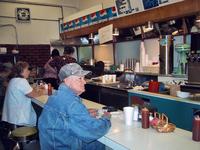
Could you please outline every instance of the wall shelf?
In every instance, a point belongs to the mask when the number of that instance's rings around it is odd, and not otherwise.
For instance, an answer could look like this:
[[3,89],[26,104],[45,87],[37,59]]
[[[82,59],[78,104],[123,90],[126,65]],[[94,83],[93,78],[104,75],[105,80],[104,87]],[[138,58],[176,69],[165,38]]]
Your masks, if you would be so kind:
[[166,21],[177,18],[184,17],[196,14],[196,13],[200,12],[200,5],[199,0],[184,0],[184,1],[172,4],[165,6],[152,9],[138,13],[134,14],[108,21],[89,26],[78,29],[72,30],[74,31],[69,31],[61,33],[60,35],[63,40],[70,38],[82,36],[87,35],[90,33],[97,33],[99,28],[103,27],[110,24],[113,24],[113,27],[121,29],[125,28],[132,27],[145,24],[147,21],[158,22]]

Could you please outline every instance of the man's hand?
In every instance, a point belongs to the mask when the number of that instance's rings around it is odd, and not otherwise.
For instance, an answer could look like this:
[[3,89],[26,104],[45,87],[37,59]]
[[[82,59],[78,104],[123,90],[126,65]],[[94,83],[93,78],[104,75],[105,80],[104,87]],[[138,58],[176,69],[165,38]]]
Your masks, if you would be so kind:
[[96,118],[98,114],[98,110],[93,108],[92,108],[88,109],[88,110],[91,116]]
[[101,116],[104,117],[105,117],[109,119],[111,118],[111,116],[110,112],[103,112],[105,113]]

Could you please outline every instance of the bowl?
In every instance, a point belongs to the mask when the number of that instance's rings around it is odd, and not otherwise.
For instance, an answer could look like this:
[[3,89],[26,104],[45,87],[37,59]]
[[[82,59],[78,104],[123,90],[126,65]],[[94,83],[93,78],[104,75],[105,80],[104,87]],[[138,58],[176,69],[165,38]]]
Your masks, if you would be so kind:
[[177,96],[181,98],[188,98],[190,95],[190,93],[188,92],[177,91]]

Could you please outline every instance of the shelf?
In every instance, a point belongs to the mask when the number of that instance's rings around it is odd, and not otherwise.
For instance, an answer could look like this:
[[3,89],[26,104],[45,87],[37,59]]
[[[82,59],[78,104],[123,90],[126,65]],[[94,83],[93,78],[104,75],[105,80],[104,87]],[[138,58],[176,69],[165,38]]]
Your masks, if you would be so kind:
[[121,29],[125,28],[132,27],[145,24],[147,21],[158,22],[167,21],[172,19],[184,17],[196,14],[196,13],[200,12],[200,4],[199,0],[184,0],[184,1],[172,4],[165,6],[152,9],[138,13],[137,13],[123,17],[108,21],[85,27],[71,31],[64,32],[60,34],[60,35],[63,40],[65,39],[82,36],[87,35],[90,33],[97,33],[99,28],[103,27],[110,24],[113,24],[113,27]]

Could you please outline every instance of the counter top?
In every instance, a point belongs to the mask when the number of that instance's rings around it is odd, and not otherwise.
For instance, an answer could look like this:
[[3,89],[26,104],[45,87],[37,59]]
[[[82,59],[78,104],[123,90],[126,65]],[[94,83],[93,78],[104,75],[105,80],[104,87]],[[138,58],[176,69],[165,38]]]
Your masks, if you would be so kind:
[[155,97],[159,98],[163,98],[169,100],[181,102],[193,104],[200,105],[200,101],[196,101],[189,99],[185,98],[181,98],[169,95],[155,93],[144,91],[136,91],[132,89],[130,90],[128,90],[128,92],[133,94],[136,95],[141,95]]
[[[112,124],[111,128],[107,134],[98,140],[104,144],[110,147],[115,150],[162,150],[188,150],[190,149],[195,150],[199,150],[200,148],[200,142],[196,142],[192,140],[192,133],[188,131],[177,128],[175,130],[173,133],[159,133],[155,130],[151,128],[147,129],[142,129],[141,126],[141,122],[139,122],[135,121],[132,126],[126,126],[124,122],[123,113],[119,111],[119,113],[111,116],[111,124]],[[48,96],[46,95],[42,95],[44,96],[37,97],[32,101],[34,102],[42,107],[47,102]],[[95,108],[100,109],[105,105],[103,105],[83,99],[83,103],[89,108]]]

